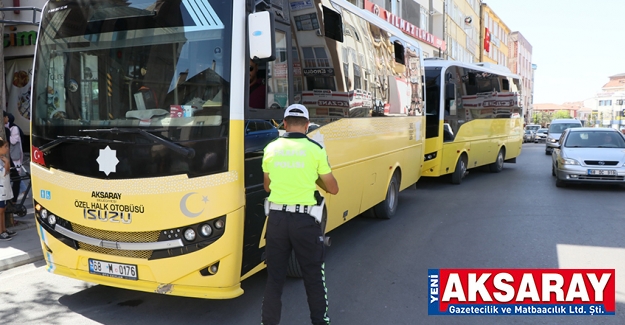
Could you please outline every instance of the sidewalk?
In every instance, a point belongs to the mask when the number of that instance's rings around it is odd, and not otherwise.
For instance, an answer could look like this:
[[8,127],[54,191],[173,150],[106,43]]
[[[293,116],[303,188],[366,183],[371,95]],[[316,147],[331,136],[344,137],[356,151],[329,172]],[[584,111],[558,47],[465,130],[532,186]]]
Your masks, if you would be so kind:
[[32,194],[30,192],[29,196],[24,203],[28,211],[27,215],[23,217],[15,217],[14,219],[20,223],[16,227],[7,228],[18,233],[9,241],[0,241],[0,271],[6,270],[43,259],[43,254],[39,238],[36,227],[36,222],[34,216],[34,210],[32,206]]

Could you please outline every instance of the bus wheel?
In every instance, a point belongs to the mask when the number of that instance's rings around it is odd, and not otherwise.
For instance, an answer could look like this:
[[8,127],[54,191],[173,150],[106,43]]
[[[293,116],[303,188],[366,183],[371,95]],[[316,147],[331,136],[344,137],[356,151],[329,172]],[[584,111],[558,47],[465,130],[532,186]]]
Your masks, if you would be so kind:
[[291,250],[291,255],[288,262],[287,267],[287,276],[289,277],[298,278],[302,278],[303,274],[300,266],[295,254],[295,250]]
[[399,191],[400,181],[397,170],[395,171],[389,183],[387,191],[386,198],[381,202],[374,206],[374,211],[377,218],[384,219],[390,219],[395,213],[398,205]]
[[489,169],[491,173],[497,173],[502,171],[503,170],[505,154],[505,149],[501,148],[494,163],[493,163],[489,165]]
[[[295,250],[291,250],[291,254],[288,261],[287,266],[287,276],[294,278],[303,278],[303,273],[300,266],[294,251]],[[325,206],[324,207],[321,224],[321,231],[324,236],[324,245],[329,247],[331,242],[329,237],[325,236],[325,232],[327,221],[327,210]]]
[[451,176],[451,183],[456,185],[461,184],[463,178],[465,174],[467,169],[466,164],[467,157],[464,155],[465,154],[461,155],[457,162],[456,168]]

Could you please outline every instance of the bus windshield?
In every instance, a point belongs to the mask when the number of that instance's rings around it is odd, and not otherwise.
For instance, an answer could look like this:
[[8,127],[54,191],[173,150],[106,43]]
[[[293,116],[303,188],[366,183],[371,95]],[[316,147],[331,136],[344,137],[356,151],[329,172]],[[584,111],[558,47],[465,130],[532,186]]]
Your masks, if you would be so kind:
[[[225,165],[229,110],[231,27],[232,8],[230,3],[214,0],[198,2],[192,1],[137,0],[125,1],[123,7],[115,0],[91,1],[81,0],[49,2],[44,11],[35,64],[39,77],[34,81],[32,123],[33,144],[40,146],[63,137],[74,137],[50,150],[46,158],[54,167],[90,176],[95,174],[62,162],[68,159],[55,159],[61,152],[85,145],[76,139],[88,137],[117,141],[118,151],[138,145],[151,152],[165,150],[166,156],[176,154],[167,150],[162,141],[149,141],[139,132],[110,132],[110,130],[129,128],[144,130],[176,145],[193,147],[202,143],[201,147],[210,149],[203,154],[213,154],[210,166],[192,162],[178,171],[193,174],[204,174],[222,171]],[[143,172],[116,173],[116,177],[144,177],[170,174],[172,170],[153,173]]]

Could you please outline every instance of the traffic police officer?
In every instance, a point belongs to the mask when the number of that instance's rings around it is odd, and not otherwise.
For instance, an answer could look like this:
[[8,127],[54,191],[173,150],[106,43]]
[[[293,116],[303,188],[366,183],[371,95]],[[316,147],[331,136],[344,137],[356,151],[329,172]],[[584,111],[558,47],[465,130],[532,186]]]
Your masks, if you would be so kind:
[[338,194],[338,184],[331,171],[325,150],[321,145],[305,136],[309,123],[309,115],[305,106],[298,104],[292,104],[286,110],[284,116],[285,134],[266,146],[262,163],[265,190],[270,193],[268,200],[269,210],[266,233],[266,260],[268,276],[262,308],[262,325],[279,324],[281,315],[281,297],[287,270],[287,265],[293,249],[301,268],[309,306],[312,324],[329,324],[327,294],[325,285],[324,262],[325,251],[323,234],[319,223],[308,213],[317,202],[314,195],[316,184],[330,194]]

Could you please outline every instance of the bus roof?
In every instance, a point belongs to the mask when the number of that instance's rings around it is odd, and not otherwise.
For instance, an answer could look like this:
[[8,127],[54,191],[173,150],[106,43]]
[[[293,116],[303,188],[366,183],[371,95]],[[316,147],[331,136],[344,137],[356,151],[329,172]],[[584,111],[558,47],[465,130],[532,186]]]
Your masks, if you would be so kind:
[[510,77],[520,80],[521,76],[513,73],[507,68],[503,66],[497,65],[490,63],[483,62],[475,63],[468,63],[451,60],[447,60],[438,58],[424,58],[424,67],[435,67],[446,68],[450,66],[459,66],[476,70]]

